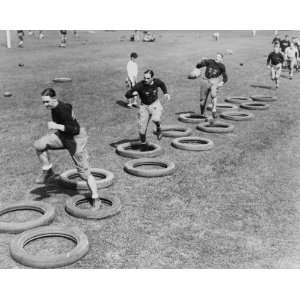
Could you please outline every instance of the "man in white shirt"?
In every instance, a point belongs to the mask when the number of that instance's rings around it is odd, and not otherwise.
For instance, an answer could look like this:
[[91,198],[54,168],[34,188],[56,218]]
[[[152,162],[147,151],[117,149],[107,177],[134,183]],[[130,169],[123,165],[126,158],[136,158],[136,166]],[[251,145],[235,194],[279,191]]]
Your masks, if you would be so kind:
[[[138,66],[136,62],[135,62],[138,57],[138,54],[134,52],[133,51],[130,55],[130,59],[128,63],[127,64],[127,81],[126,79],[127,86],[130,90],[132,88],[136,85],[137,81],[138,71]],[[134,106],[137,106],[137,94],[132,97],[133,98],[128,99],[128,107],[131,108]]]
[[287,62],[288,67],[290,71],[290,77],[288,78],[292,79],[293,75],[294,66],[295,68],[297,65],[297,60],[299,55],[298,50],[294,43],[291,43],[291,45],[285,49],[285,59]]

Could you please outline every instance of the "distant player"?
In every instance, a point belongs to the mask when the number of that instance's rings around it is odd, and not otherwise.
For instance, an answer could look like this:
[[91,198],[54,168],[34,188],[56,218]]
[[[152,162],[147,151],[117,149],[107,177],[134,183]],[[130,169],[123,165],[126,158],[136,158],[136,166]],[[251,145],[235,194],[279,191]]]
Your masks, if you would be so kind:
[[223,55],[218,52],[215,59],[205,59],[201,60],[201,62],[196,65],[196,69],[190,74],[199,73],[199,69],[206,67],[205,76],[200,79],[200,109],[201,115],[206,116],[205,111],[206,113],[206,105],[209,95],[211,96],[212,106],[212,115],[213,119],[217,118],[216,108],[217,104],[217,95],[218,89],[224,85],[228,81],[228,77],[227,75],[225,66],[223,62]]
[[[138,65],[136,62],[137,57],[138,59],[138,54],[134,52],[133,51],[130,55],[130,59],[128,63],[127,64],[127,77],[126,81],[128,88],[132,88],[136,85],[137,81],[138,71]],[[137,106],[137,94],[130,98],[128,100],[128,107],[131,108],[134,106]]]
[[68,150],[76,166],[78,173],[82,179],[86,181],[91,193],[91,203],[94,208],[100,208],[101,204],[97,189],[97,185],[94,177],[91,173],[90,167],[88,161],[88,154],[86,148],[88,137],[84,128],[80,126],[74,114],[71,104],[62,102],[57,99],[55,90],[51,88],[47,88],[41,93],[43,105],[47,108],[51,110],[52,121],[48,122],[48,129],[55,131],[48,134],[35,141],[34,146],[38,157],[42,164],[42,174],[36,179],[36,183],[43,184],[54,175],[48,154],[48,150],[64,149]]
[[291,42],[290,44],[289,36],[287,35],[286,34],[284,39],[280,41],[280,45],[281,51],[284,55],[285,52],[285,49],[290,46]]
[[25,34],[23,30],[17,30],[17,34],[19,41],[18,46],[19,48],[23,48],[24,47],[23,43],[24,45],[24,38]]
[[139,134],[142,146],[146,151],[148,147],[146,141],[146,134],[148,126],[150,120],[152,120],[156,126],[156,133],[158,141],[162,138],[162,134],[160,125],[160,121],[163,109],[163,108],[158,97],[158,87],[162,90],[166,100],[170,100],[170,96],[167,91],[167,87],[163,81],[157,78],[154,78],[154,72],[149,69],[144,72],[144,80],[140,81],[125,94],[126,99],[131,99],[136,91],[141,99],[141,103],[138,116],[139,130]]
[[278,34],[276,34],[273,39],[272,42],[273,46],[275,46],[275,44],[280,44],[281,40]]
[[61,39],[61,43],[60,43],[59,47],[61,47],[65,48],[66,47],[67,35],[67,30],[60,30]]
[[271,78],[271,80],[275,82],[276,88],[280,87],[279,86],[279,81],[282,68],[282,65],[284,61],[284,58],[281,52],[280,53],[280,48],[279,44],[275,44],[274,49],[268,56],[267,61],[267,65],[271,70],[271,74],[270,72]]
[[294,43],[291,43],[291,45],[285,49],[285,54],[284,52],[286,62],[290,72],[289,75],[289,79],[292,79],[293,77],[293,72],[295,67],[297,67],[297,63],[299,55],[298,49],[297,48]]

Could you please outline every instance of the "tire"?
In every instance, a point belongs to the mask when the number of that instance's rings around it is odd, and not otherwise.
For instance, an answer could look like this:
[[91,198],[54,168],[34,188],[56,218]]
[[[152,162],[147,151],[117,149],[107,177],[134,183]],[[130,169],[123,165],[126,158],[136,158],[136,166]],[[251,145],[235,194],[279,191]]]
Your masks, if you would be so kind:
[[[66,212],[73,216],[78,218],[89,219],[102,219],[107,218],[113,216],[117,214],[121,211],[121,204],[119,199],[113,199],[105,197],[100,197],[100,198],[104,204],[104,208],[101,208],[97,210],[89,209],[82,209],[78,207],[78,205],[83,203],[87,203],[89,202],[89,198],[85,198],[85,196],[83,195],[78,195],[76,196],[71,198],[67,200],[65,207]],[[106,206],[108,205],[109,207]]]
[[172,141],[172,145],[176,148],[183,150],[196,151],[205,151],[209,150],[213,148],[214,144],[211,140],[204,138],[196,136],[191,136],[193,137],[183,137],[177,138]]
[[220,114],[220,118],[221,116],[224,120],[225,119],[236,121],[245,121],[250,120],[254,118],[254,115],[251,113],[239,111],[227,111],[229,112],[224,112]]
[[251,98],[247,97],[240,96],[242,97],[236,96],[232,96],[234,97],[226,97],[224,101],[230,103],[239,105],[243,103],[251,101]]
[[[80,176],[79,175],[76,169],[72,169],[62,173],[60,176],[59,183],[65,187],[72,189],[79,190],[87,190],[88,188],[87,182],[83,180],[77,181],[73,179]],[[92,168],[91,171],[92,175],[96,177],[96,182],[98,188],[105,188],[113,184],[114,178],[114,176],[112,172],[103,169],[97,168]],[[97,177],[100,178],[101,179],[97,179]]]
[[[153,159],[149,158],[143,158],[141,159],[137,159],[126,162],[124,168],[126,172],[133,175],[143,177],[158,177],[170,175],[174,173],[176,168],[174,163],[166,160]],[[136,168],[143,165],[154,165],[159,166],[164,168],[161,169],[142,169]]]
[[59,78],[55,78],[54,77],[53,82],[57,83],[61,83],[70,82],[72,81],[72,79],[67,77],[57,77]]
[[178,120],[185,123],[191,123],[196,124],[207,121],[206,120],[206,117],[202,116],[201,114],[193,113],[184,113],[179,115]]
[[207,123],[197,125],[197,129],[205,132],[212,133],[229,133],[233,131],[234,127],[234,125],[226,123],[221,122],[217,122],[213,123],[212,124],[207,122]]
[[162,135],[165,137],[181,137],[190,136],[192,133],[192,129],[181,126],[175,125],[163,125],[165,126],[161,126]]
[[0,222],[0,232],[5,233],[20,233],[26,230],[32,229],[33,228],[50,224],[54,220],[55,216],[55,208],[49,204],[35,201],[23,201],[21,202],[17,202],[13,204],[8,204],[0,206],[0,216],[6,213],[21,210],[33,210],[39,212],[43,214],[42,216],[33,220],[22,222]]
[[[89,249],[89,244],[87,236],[81,231],[78,228],[66,226],[47,226],[33,229],[26,231],[19,235],[11,241],[10,246],[10,253],[13,259],[19,263],[26,266],[36,268],[57,268],[72,264],[79,260],[85,255],[86,255]],[[66,253],[57,255],[49,256],[43,256],[33,255],[26,252],[24,248],[28,243],[32,241],[44,237],[64,237],[73,241],[76,243],[76,247],[70,251]]]
[[257,103],[253,102],[249,102],[247,103],[241,104],[240,107],[245,109],[254,110],[265,110],[269,108],[269,105],[264,103]]
[[251,96],[251,98],[253,101],[260,102],[273,102],[277,100],[277,97],[269,96]]
[[[238,106],[237,106],[233,104],[227,103],[219,103],[221,104],[217,104],[216,109],[217,112],[222,112],[227,111],[238,110]],[[207,106],[207,110],[210,111],[212,110],[212,106],[211,104]]]
[[[138,143],[125,143],[118,145],[116,151],[119,155],[130,158],[135,158],[152,157],[156,157],[164,153],[164,150],[158,144],[150,143],[149,142],[149,146],[153,148],[153,150],[147,151],[142,152],[137,150],[140,146],[142,144]],[[130,149],[127,148],[132,148]]]

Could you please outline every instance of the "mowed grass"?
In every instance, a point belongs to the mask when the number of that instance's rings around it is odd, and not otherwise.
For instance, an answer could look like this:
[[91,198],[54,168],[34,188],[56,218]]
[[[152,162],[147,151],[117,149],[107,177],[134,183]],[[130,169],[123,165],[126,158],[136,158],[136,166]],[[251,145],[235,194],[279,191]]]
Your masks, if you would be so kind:
[[[300,105],[299,74],[292,80],[282,78],[280,89],[255,88],[250,85],[272,86],[266,66],[266,55],[271,52],[272,31],[257,32],[256,38],[252,38],[250,31],[221,32],[220,42],[213,41],[209,31],[159,31],[155,43],[132,43],[128,41],[121,42],[120,37],[130,33],[119,31],[111,32],[97,31],[93,34],[79,31],[80,38],[76,41],[70,33],[67,49],[58,49],[59,36],[56,32],[46,32],[46,38],[41,41],[25,36],[25,49],[10,49],[0,48],[1,81],[0,138],[1,142],[0,195],[1,204],[29,199],[54,204],[58,212],[54,224],[80,227],[87,235],[90,242],[90,251],[85,257],[68,268],[300,268],[299,185],[300,148],[299,113]],[[153,68],[157,77],[165,81],[172,99],[169,103],[162,100],[164,108],[162,124],[179,124],[176,113],[199,109],[199,81],[186,79],[187,74],[201,58],[214,56],[217,51],[226,53],[226,49],[232,49],[233,55],[225,55],[229,81],[220,92],[219,103],[227,96],[247,96],[255,94],[277,95],[280,100],[270,104],[270,109],[265,111],[254,111],[255,120],[246,122],[229,122],[235,125],[234,133],[221,135],[200,133],[192,124],[193,135],[207,137],[213,140],[215,147],[208,152],[193,152],[178,150],[170,145],[172,139],[164,138],[159,142],[166,152],[161,158],[166,158],[176,163],[177,169],[175,175],[159,178],[142,178],[131,176],[123,171],[124,163],[129,159],[118,156],[110,144],[125,139],[137,138],[137,111],[124,108],[116,103],[125,93],[124,81],[126,77],[125,67],[131,51],[136,51],[139,55],[140,80],[144,69]],[[47,132],[47,121],[51,119],[49,112],[43,108],[40,99],[41,90],[52,85],[57,91],[60,99],[71,103],[82,126],[86,127],[90,136],[88,147],[92,166],[111,170],[116,176],[115,185],[99,192],[120,199],[123,207],[119,215],[99,221],[87,221],[69,216],[64,209],[65,201],[77,193],[56,187],[35,186],[34,179],[41,170],[32,145],[34,140]],[[70,249],[70,244],[62,244],[61,239],[32,242],[31,253],[55,253]],[[0,233],[0,268],[24,268],[10,257],[8,246],[14,235]],[[58,151],[51,154],[57,173],[74,167],[66,151]],[[52,79],[59,76],[70,76],[73,80],[71,84],[53,84]],[[152,124],[148,132],[150,141],[156,142]],[[13,95],[10,99],[2,97],[3,91],[11,91]],[[3,44],[5,35],[2,30],[1,36]],[[18,63],[24,63],[24,67],[18,67]],[[299,32],[288,32],[291,36]]]

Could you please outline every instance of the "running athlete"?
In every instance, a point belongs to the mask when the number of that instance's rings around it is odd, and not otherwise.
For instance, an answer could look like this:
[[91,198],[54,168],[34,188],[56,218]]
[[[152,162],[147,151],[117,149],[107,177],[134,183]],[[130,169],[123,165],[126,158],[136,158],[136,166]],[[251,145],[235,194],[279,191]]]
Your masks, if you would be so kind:
[[289,36],[287,35],[286,34],[284,39],[280,41],[280,45],[281,51],[284,55],[285,52],[285,49],[290,46],[291,42],[290,44]]
[[278,34],[276,34],[272,41],[272,43],[275,47],[275,44],[280,44],[281,40]]
[[278,44],[275,44],[274,49],[268,56],[267,61],[267,67],[271,69],[271,73],[270,73],[272,82],[273,81],[275,81],[276,88],[280,87],[279,86],[279,81],[282,67],[283,61],[284,63],[284,58],[281,52],[280,53],[280,48]]
[[[134,52],[133,51],[130,55],[130,59],[128,63],[127,64],[127,80],[126,78],[127,87],[131,89],[132,88],[134,87],[137,82],[138,70],[138,66],[136,62],[137,57],[138,59],[138,54]],[[137,106],[137,94],[132,97],[133,98],[128,99],[128,107],[131,108],[134,106]]]
[[23,48],[24,47],[23,42],[24,44],[24,36],[25,34],[23,30],[17,30],[17,34],[19,41],[18,46],[19,48]]
[[67,30],[60,30],[61,39],[61,43],[60,43],[59,47],[61,47],[65,48],[66,47],[67,35]]
[[228,81],[228,77],[226,73],[226,69],[223,63],[223,56],[221,53],[217,53],[216,59],[204,59],[196,65],[196,68],[191,74],[199,72],[200,71],[196,69],[200,69],[206,66],[205,77],[200,78],[200,111],[203,116],[205,116],[206,109],[206,105],[209,94],[212,100],[212,115],[213,119],[217,118],[216,108],[217,104],[217,93],[218,89],[224,85]]
[[294,43],[293,42],[290,46],[285,49],[285,54],[284,52],[286,62],[290,72],[289,75],[289,79],[292,79],[293,77],[293,73],[294,67],[298,66],[297,65],[297,61],[299,56],[298,50]]
[[167,91],[165,83],[161,80],[157,78],[154,78],[154,72],[149,69],[144,72],[144,80],[140,81],[125,94],[125,98],[129,99],[133,97],[135,92],[137,92],[141,100],[141,103],[138,116],[139,124],[139,134],[142,146],[145,150],[147,149],[146,134],[148,125],[151,118],[156,126],[156,133],[158,141],[162,138],[162,134],[160,125],[160,121],[163,109],[163,108],[158,97],[158,87],[162,90],[166,100],[170,100],[170,96]]
[[74,115],[71,104],[62,102],[57,99],[55,90],[51,88],[47,88],[41,93],[43,105],[47,108],[51,110],[52,119],[53,121],[48,122],[48,129],[56,131],[46,135],[35,141],[34,146],[38,157],[42,164],[42,172],[36,180],[36,183],[41,184],[47,183],[48,179],[55,175],[52,169],[52,165],[49,159],[48,150],[64,149],[68,150],[76,166],[78,173],[82,179],[86,181],[91,194],[91,205],[96,209],[101,208],[101,201],[98,194],[96,182],[94,177],[91,173],[90,167],[88,161],[88,154],[85,148],[87,143],[88,136],[84,128],[80,126]]

